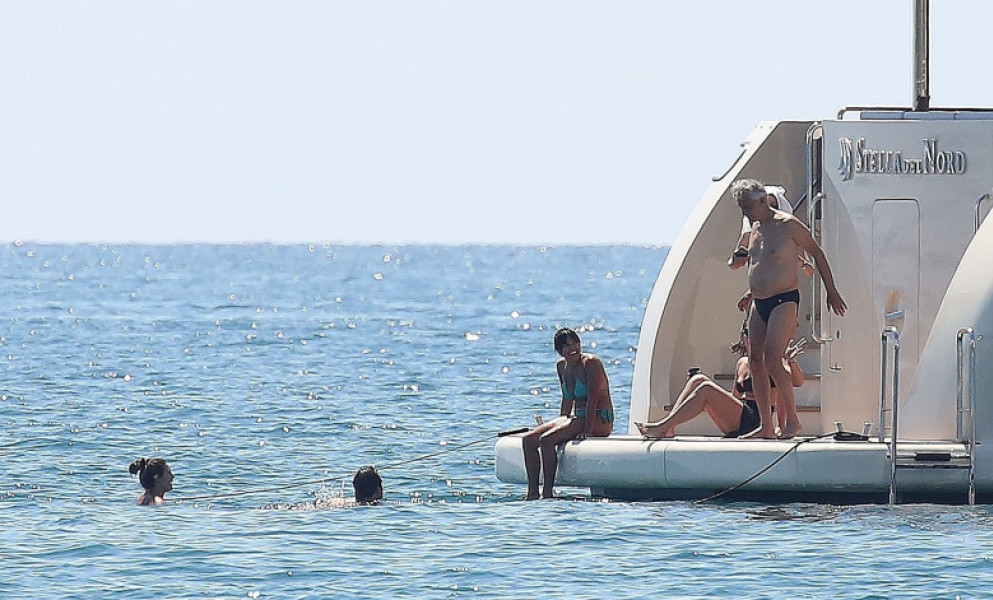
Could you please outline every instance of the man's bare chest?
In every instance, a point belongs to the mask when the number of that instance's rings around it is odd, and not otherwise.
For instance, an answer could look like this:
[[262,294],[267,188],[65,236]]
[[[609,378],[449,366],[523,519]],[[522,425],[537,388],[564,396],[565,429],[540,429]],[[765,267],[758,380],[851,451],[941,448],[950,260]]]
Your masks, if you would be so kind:
[[787,224],[773,221],[769,223],[759,223],[753,230],[751,238],[750,253],[754,258],[773,258],[780,255],[789,256],[794,255],[797,251],[796,245],[791,236]]

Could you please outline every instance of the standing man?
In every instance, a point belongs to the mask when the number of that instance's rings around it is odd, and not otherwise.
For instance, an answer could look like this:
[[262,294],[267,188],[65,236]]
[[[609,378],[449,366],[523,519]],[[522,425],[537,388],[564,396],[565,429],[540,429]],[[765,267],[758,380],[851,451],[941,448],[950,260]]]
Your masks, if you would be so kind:
[[750,342],[749,362],[752,373],[754,391],[762,425],[747,437],[774,438],[776,434],[771,409],[771,380],[779,391],[780,404],[778,408],[785,416],[785,425],[779,433],[784,440],[800,434],[801,426],[797,413],[791,379],[781,360],[787,345],[795,332],[800,297],[798,289],[797,256],[805,252],[812,258],[826,289],[828,307],[839,316],[843,316],[847,307],[836,287],[830,267],[821,248],[813,238],[808,228],[792,215],[772,208],[769,195],[761,182],[751,179],[734,181],[730,192],[742,212],[752,223],[747,248],[737,248],[730,263],[748,263],[748,278],[753,305],[749,320]]

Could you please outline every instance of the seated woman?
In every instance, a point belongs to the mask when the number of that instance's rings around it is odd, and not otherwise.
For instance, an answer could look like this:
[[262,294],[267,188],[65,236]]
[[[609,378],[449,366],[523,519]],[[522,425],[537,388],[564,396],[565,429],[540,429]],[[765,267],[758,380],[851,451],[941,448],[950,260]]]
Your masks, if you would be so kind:
[[540,475],[544,472],[542,498],[553,498],[553,487],[557,469],[557,445],[573,439],[582,439],[586,437],[607,437],[613,430],[614,415],[608,380],[603,364],[597,356],[581,352],[581,341],[575,330],[564,328],[557,331],[553,339],[554,348],[562,358],[555,364],[562,392],[560,415],[553,420],[539,425],[522,437],[524,464],[528,482],[526,500],[538,499]]
[[141,458],[132,462],[129,467],[129,472],[133,475],[137,474],[144,491],[137,499],[137,505],[160,505],[165,503],[164,494],[173,489],[172,483],[174,476],[167,462],[161,458],[155,458],[149,459]]
[[[757,429],[761,424],[757,405],[754,398],[751,374],[748,362],[748,325],[742,327],[740,342],[731,347],[732,351],[742,354],[736,365],[733,393],[726,390],[705,375],[698,374],[691,376],[666,417],[654,423],[635,423],[642,435],[651,438],[672,438],[675,434],[675,427],[692,419],[705,411],[726,437],[737,437],[745,435]],[[783,360],[795,388],[803,384],[804,374],[795,359],[805,350],[805,339],[788,343]],[[772,400],[774,405],[778,394],[773,387]]]

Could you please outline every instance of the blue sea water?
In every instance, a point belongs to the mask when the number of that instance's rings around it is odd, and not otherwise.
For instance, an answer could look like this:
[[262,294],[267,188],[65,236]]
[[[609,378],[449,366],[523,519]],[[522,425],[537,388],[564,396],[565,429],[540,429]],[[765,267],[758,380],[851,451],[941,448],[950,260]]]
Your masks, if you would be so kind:
[[[559,401],[551,337],[558,326],[581,328],[584,344],[607,364],[620,424],[624,425],[641,316],[667,250],[638,247],[365,246],[60,246],[11,244],[0,257],[0,598],[500,598],[545,596],[579,598],[987,598],[993,543],[993,515],[988,507],[647,503],[589,501],[586,489],[562,488],[563,501],[520,502],[524,490],[493,477],[492,445],[497,431],[528,425],[535,413],[553,417]],[[316,499],[337,495],[358,466],[373,463],[381,467],[389,504],[374,508],[307,509]],[[140,456],[164,456],[177,476],[165,507],[136,507],[139,486],[126,470]]]

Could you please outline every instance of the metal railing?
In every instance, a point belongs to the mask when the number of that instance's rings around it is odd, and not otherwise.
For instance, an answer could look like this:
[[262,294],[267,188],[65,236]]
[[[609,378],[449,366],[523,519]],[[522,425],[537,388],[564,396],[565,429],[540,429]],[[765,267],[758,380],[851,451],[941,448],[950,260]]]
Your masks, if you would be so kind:
[[975,213],[974,232],[978,232],[979,227],[983,221],[984,217],[981,216],[982,203],[986,200],[990,199],[991,195],[990,193],[986,193],[981,196],[975,201]]
[[809,127],[805,137],[805,144],[806,160],[805,164],[806,186],[806,196],[810,201],[807,208],[807,219],[806,224],[814,234],[814,222],[816,215],[812,199],[822,190],[815,189],[815,181],[818,181],[818,188],[822,175],[819,162],[819,143],[823,136],[823,124],[817,121]]
[[[968,463],[955,465],[949,468],[968,469],[968,504],[975,505],[975,464],[976,434],[975,401],[976,379],[976,336],[972,327],[964,327],[957,331],[956,350],[956,441],[966,445]],[[890,472],[889,504],[895,504],[897,500],[897,471],[901,468],[918,468],[929,466],[916,463],[898,464],[899,378],[900,334],[896,327],[888,326],[883,329],[881,339],[880,413],[879,442],[886,443],[888,421],[889,425],[889,450]],[[887,403],[887,389],[891,389]],[[892,371],[892,378],[887,377]],[[887,386],[891,381],[892,387]]]
[[[824,311],[824,304],[821,299],[821,278],[816,274],[811,279],[811,283],[812,329],[811,336],[817,344],[822,345],[833,340],[829,332],[825,334],[823,330],[824,326],[826,320],[830,319],[830,313],[825,320]],[[813,221],[816,209],[819,203],[823,201],[824,197],[824,193],[817,193],[811,198],[810,205],[808,209],[811,221],[811,231],[814,232]],[[816,239],[820,244],[821,242],[819,234]]]
[[[976,336],[972,327],[964,327],[957,332],[956,353],[957,378],[956,383],[956,429],[957,441],[968,443],[969,453],[968,498],[969,505],[975,505],[975,461],[976,429],[975,406],[976,372]],[[967,433],[963,418],[967,413],[969,417],[969,424]],[[968,339],[968,357],[966,360],[966,339]],[[968,377],[965,376],[966,365],[968,365]],[[967,398],[968,406],[964,406]]]
[[[890,475],[889,504],[896,504],[897,450],[898,426],[899,386],[899,359],[900,339],[899,330],[893,326],[887,326],[882,330],[881,341],[880,415],[879,436],[880,442],[885,442],[887,425],[886,413],[890,412],[889,441]],[[892,388],[890,404],[887,408],[887,387],[889,354],[888,347],[892,338]]]

